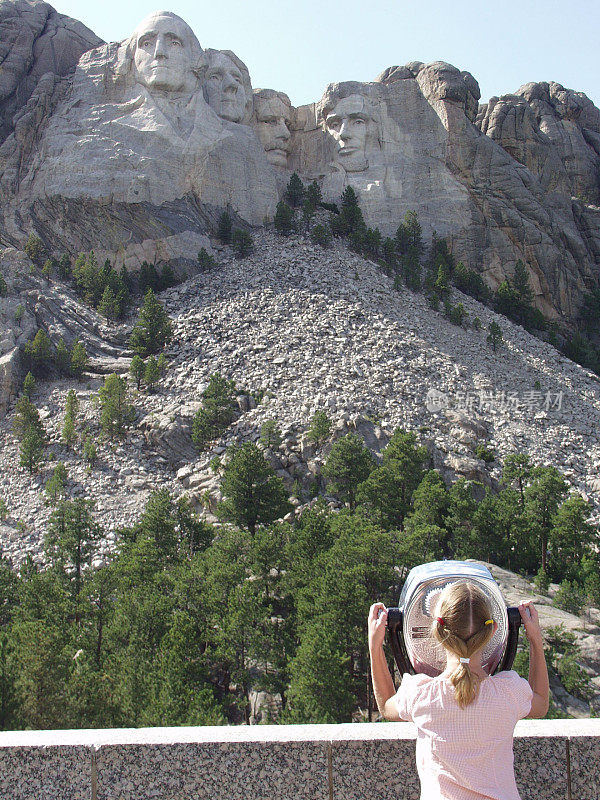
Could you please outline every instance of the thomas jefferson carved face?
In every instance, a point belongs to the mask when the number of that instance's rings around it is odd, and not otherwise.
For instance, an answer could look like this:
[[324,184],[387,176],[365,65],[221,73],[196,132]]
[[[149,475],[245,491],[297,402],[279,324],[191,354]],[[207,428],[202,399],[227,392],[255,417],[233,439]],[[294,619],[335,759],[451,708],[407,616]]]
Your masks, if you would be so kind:
[[137,81],[151,90],[157,90],[161,92],[176,93],[192,92],[196,88],[197,79],[193,70],[197,66],[201,53],[201,48],[195,36],[187,24],[178,17],[158,11],[144,20],[134,34],[135,45],[134,62]]
[[368,166],[366,151],[368,141],[373,137],[375,125],[364,98],[359,95],[351,95],[338,101],[331,112],[326,115],[326,129],[336,142],[336,160],[347,172],[357,172],[365,170]]
[[208,103],[219,116],[232,122],[240,122],[244,117],[247,99],[242,72],[230,58],[222,53],[216,52],[211,55],[205,79],[204,88],[205,97]]
[[267,98],[255,94],[255,128],[266,153],[267,161],[275,166],[286,167],[291,135],[288,127],[291,121],[291,107],[284,102],[280,97],[275,96]]

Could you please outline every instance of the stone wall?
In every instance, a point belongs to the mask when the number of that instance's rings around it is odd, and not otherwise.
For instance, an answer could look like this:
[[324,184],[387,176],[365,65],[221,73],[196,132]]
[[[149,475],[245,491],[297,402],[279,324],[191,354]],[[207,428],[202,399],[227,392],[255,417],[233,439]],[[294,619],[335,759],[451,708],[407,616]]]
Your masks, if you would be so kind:
[[[0,800],[157,800],[304,800],[418,800],[419,784],[414,761],[415,727],[407,723],[329,725],[171,728],[0,733]],[[517,726],[514,749],[516,777],[522,800],[596,800],[600,795],[600,720],[521,721]]]

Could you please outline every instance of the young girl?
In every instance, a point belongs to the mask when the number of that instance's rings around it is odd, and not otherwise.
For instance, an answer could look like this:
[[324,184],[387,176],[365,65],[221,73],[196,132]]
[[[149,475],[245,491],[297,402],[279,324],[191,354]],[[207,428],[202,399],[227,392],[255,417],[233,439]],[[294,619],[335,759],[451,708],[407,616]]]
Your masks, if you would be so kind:
[[368,622],[372,677],[375,697],[381,715],[388,720],[410,720],[418,727],[416,758],[421,785],[421,800],[520,800],[514,777],[512,741],[516,722],[523,717],[543,717],[548,710],[549,684],[537,611],[530,601],[519,606],[530,647],[529,681],[525,681],[515,671],[505,671],[489,677],[481,665],[482,651],[497,627],[488,598],[476,585],[465,581],[449,585],[441,594],[435,612],[431,633],[446,650],[446,669],[438,677],[404,674],[400,688],[396,693],[383,651],[387,612],[382,602],[371,605]]

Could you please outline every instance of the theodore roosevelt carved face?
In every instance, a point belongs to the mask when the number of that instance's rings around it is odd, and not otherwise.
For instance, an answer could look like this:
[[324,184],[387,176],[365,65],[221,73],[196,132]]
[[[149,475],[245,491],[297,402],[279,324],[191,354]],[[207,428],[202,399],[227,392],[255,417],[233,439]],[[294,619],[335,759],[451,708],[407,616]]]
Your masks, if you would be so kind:
[[137,81],[150,90],[158,90],[159,92],[180,94],[193,92],[197,86],[197,67],[202,55],[202,50],[193,32],[181,18],[167,12],[157,12],[144,20],[132,36],[134,50],[133,54],[134,70]]
[[336,142],[336,160],[347,172],[357,172],[365,170],[368,166],[368,145],[376,136],[376,125],[365,98],[360,95],[356,94],[340,99],[326,115],[325,120],[326,129]]
[[292,110],[290,102],[286,95],[270,90],[260,90],[254,92],[254,127],[265,150],[268,162],[278,167],[286,167],[291,135],[289,128],[292,117]]

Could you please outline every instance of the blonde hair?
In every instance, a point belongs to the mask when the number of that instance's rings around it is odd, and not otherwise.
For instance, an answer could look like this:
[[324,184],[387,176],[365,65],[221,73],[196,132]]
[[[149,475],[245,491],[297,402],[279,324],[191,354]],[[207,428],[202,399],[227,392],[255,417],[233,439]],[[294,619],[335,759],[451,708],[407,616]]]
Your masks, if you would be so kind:
[[[469,582],[452,583],[444,589],[439,598],[432,627],[432,635],[445,649],[461,658],[468,658],[484,648],[494,634],[494,625],[489,623],[492,617],[491,605],[489,599],[479,587]],[[479,688],[480,678],[471,671],[469,664],[460,662],[449,676],[450,681],[454,688],[456,699],[460,707],[464,708],[475,700]]]

